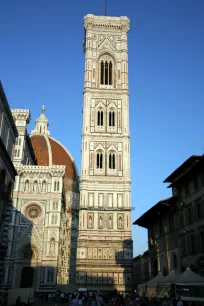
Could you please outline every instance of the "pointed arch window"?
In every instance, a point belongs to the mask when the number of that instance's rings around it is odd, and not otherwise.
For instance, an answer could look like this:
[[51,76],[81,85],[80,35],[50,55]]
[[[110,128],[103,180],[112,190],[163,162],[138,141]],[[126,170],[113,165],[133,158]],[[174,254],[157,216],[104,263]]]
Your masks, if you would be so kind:
[[109,85],[112,85],[112,63],[110,60],[109,67]]
[[104,63],[102,60],[101,65],[101,83],[103,86],[104,82]]
[[109,156],[109,169],[115,169],[115,153],[110,153]]
[[115,111],[111,110],[109,113],[109,125],[110,127],[114,127],[115,125]]
[[112,60],[108,57],[105,58],[107,59],[103,59],[100,64],[100,84],[103,85],[112,85],[112,83],[113,75],[112,77],[113,71],[113,67]]
[[97,169],[102,169],[103,167],[103,154],[104,153],[100,152],[98,153],[97,154],[97,158],[96,163]]
[[103,111],[101,110],[100,109],[97,113],[97,125],[99,126],[103,126]]

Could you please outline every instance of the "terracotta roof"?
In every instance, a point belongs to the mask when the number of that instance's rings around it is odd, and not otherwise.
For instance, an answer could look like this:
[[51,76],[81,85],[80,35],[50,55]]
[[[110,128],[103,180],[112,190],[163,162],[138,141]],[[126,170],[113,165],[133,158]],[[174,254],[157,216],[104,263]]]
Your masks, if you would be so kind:
[[49,157],[48,148],[46,140],[44,136],[36,135],[35,136],[31,136],[31,141],[34,151],[35,155],[37,159],[37,163],[38,165],[49,166]]
[[66,167],[65,174],[65,178],[72,180],[76,180],[77,178],[77,172],[76,167],[72,158],[69,154],[67,150],[58,142],[54,139],[48,136],[44,135],[34,135],[30,138],[37,160],[37,164],[46,166],[53,165],[65,165]]

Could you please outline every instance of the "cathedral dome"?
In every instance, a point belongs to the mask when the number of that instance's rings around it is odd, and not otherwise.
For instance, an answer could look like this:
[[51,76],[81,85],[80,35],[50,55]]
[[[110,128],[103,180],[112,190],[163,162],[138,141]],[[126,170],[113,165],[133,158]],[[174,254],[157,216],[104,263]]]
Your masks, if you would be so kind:
[[78,175],[76,166],[73,159],[71,155],[62,144],[50,136],[50,132],[48,130],[48,121],[44,114],[45,108],[42,108],[42,113],[36,121],[36,128],[32,131],[30,139],[34,150],[35,155],[37,159],[37,164],[40,166],[64,165],[66,166],[65,174],[65,178],[75,181]]

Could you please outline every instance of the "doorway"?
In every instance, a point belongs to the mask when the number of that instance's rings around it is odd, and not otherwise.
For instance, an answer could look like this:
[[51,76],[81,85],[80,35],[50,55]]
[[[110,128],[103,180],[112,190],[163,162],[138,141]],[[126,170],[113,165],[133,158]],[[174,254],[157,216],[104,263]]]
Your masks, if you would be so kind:
[[29,288],[33,286],[34,269],[33,267],[25,267],[22,269],[21,280],[20,288]]

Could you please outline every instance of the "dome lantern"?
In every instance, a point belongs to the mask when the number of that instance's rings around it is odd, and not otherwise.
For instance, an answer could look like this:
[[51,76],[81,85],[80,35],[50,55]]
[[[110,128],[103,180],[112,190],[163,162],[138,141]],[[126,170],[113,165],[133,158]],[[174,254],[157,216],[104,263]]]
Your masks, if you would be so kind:
[[43,104],[41,114],[37,120],[36,118],[36,124],[35,128],[31,133],[31,135],[50,135],[50,133],[48,129],[49,123],[48,124],[48,119],[46,117],[44,113],[45,113],[45,107]]

